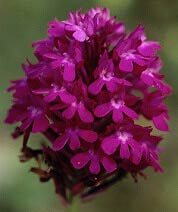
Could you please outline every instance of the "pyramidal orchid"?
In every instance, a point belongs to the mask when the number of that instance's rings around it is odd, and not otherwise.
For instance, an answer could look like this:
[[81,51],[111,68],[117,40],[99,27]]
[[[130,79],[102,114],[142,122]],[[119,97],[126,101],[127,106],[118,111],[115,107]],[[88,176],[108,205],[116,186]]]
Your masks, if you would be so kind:
[[[162,48],[158,42],[147,40],[143,26],[139,25],[131,33],[126,33],[124,24],[117,21],[115,17],[111,17],[108,8],[91,9],[85,14],[80,10],[69,14],[68,20],[60,21],[56,19],[49,23],[47,38],[33,43],[34,52],[37,62],[33,64],[28,60],[22,66],[25,76],[21,79],[12,81],[12,85],[7,92],[13,92],[13,104],[5,120],[9,124],[18,124],[12,136],[16,138],[23,135],[23,141],[21,161],[25,161],[35,158],[39,164],[43,162],[46,167],[42,169],[40,165],[31,169],[34,173],[38,174],[42,182],[53,180],[57,192],[66,204],[71,202],[71,196],[79,195],[83,200],[101,191],[123,178],[127,173],[135,177],[143,172],[148,167],[153,167],[155,171],[162,171],[159,161],[160,149],[158,145],[163,138],[158,135],[153,135],[152,131],[155,127],[158,131],[169,131],[168,122],[168,109],[164,102],[165,98],[172,92],[170,86],[163,81],[164,75],[159,73],[162,66],[161,58],[156,53]],[[31,148],[28,142],[30,134],[43,134],[46,142],[35,149]],[[143,126],[139,121],[143,116],[148,126]]]

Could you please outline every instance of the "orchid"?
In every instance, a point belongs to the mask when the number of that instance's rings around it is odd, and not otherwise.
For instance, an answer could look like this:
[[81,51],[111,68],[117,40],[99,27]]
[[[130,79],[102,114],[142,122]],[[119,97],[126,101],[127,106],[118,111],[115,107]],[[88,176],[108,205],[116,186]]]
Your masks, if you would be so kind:
[[[115,182],[120,180],[127,174],[135,176],[142,172],[148,167],[152,167],[156,171],[162,171],[159,161],[160,150],[159,145],[163,138],[158,134],[154,136],[154,127],[159,131],[169,131],[168,120],[169,120],[168,109],[164,102],[167,96],[171,94],[171,87],[164,82],[164,76],[160,72],[163,63],[157,53],[161,49],[161,45],[156,41],[148,41],[143,26],[138,26],[130,33],[126,33],[124,23],[117,21],[115,17],[111,17],[108,9],[98,7],[85,13],[80,10],[69,14],[68,20],[60,21],[56,19],[49,23],[47,38],[33,43],[34,52],[37,62],[33,63],[28,60],[22,66],[25,76],[18,80],[13,80],[8,92],[13,92],[13,104],[8,113],[5,122],[9,124],[18,124],[12,136],[16,138],[23,135],[22,157],[23,161],[35,158],[38,163],[31,171],[37,174],[43,183],[52,178],[57,192],[66,204],[71,204],[71,197],[78,195],[83,199],[87,198],[103,190]],[[39,150],[32,149],[28,141],[33,133],[43,134],[45,143],[39,142]],[[145,119],[145,126],[140,121],[141,117]],[[39,165],[44,162],[44,166]]]

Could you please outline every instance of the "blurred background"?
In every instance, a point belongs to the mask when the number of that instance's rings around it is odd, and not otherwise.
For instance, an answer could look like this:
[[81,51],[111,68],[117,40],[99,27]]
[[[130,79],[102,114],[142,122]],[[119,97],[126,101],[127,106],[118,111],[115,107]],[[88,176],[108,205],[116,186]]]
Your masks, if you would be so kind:
[[[118,19],[125,22],[127,30],[132,30],[136,25],[140,23],[144,25],[149,39],[159,40],[163,47],[161,54],[164,63],[164,67],[162,73],[166,74],[166,81],[173,86],[173,95],[168,99],[167,104],[169,105],[171,118],[171,133],[166,135],[162,147],[166,149],[161,156],[161,162],[165,170],[165,174],[156,174],[151,170],[146,171],[149,177],[147,181],[140,179],[138,183],[134,183],[132,178],[129,176],[123,181],[118,183],[106,192],[99,195],[93,201],[83,204],[80,211],[92,212],[125,212],[129,211],[136,212],[178,212],[178,108],[178,0],[151,0],[147,1],[139,0],[66,0],[0,0],[0,98],[0,117],[1,119],[0,132],[1,137],[0,142],[0,212],[62,212],[63,208],[58,198],[54,193],[54,188],[52,182],[44,184],[39,183],[37,176],[29,172],[30,163],[20,164],[18,158],[19,151],[21,144],[21,139],[14,141],[10,136],[13,126],[4,126],[3,121],[6,114],[6,110],[11,106],[11,96],[4,91],[9,85],[9,80],[22,76],[21,65],[25,60],[26,56],[32,57],[31,41],[39,40],[46,37],[47,23],[56,17],[61,20],[67,18],[68,13],[72,10],[76,10],[82,7],[84,11],[97,5],[110,7],[112,15],[117,15]],[[41,138],[33,137],[32,142],[38,141]]]

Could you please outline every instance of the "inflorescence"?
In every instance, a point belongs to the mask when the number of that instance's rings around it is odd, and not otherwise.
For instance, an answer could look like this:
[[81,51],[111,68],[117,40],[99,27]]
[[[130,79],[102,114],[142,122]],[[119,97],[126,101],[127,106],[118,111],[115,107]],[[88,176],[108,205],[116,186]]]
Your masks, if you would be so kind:
[[[79,194],[84,198],[103,190],[129,173],[135,176],[149,166],[153,167],[155,171],[162,171],[159,161],[159,149],[158,145],[162,139],[161,135],[152,135],[152,126],[143,126],[137,121],[143,117],[152,122],[156,129],[163,131],[168,131],[168,109],[163,102],[167,95],[171,93],[170,86],[163,82],[164,76],[159,72],[163,64],[156,52],[161,49],[159,42],[147,41],[143,27],[139,25],[133,32],[126,34],[124,24],[116,21],[116,17],[111,17],[108,9],[96,7],[83,14],[81,10],[70,13],[68,21],[54,21],[49,23],[48,38],[33,43],[34,52],[37,62],[33,65],[29,60],[22,66],[26,76],[18,80],[12,81],[12,86],[7,90],[13,93],[13,104],[5,121],[7,123],[21,123],[14,132],[13,138],[24,135],[21,160],[25,161],[35,157],[40,166],[31,170],[39,175],[42,182],[53,179],[56,187],[56,191],[67,202],[71,201],[69,196]],[[42,133],[48,142],[37,149],[33,149],[28,146],[28,138],[31,133]],[[40,162],[45,162],[47,169],[41,169]]]

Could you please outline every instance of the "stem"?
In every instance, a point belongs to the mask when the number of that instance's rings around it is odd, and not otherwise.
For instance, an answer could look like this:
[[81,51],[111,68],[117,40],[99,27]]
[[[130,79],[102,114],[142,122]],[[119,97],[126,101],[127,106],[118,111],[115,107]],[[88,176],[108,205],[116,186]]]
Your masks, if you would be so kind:
[[80,199],[78,198],[73,198],[72,203],[66,208],[66,212],[79,212]]

